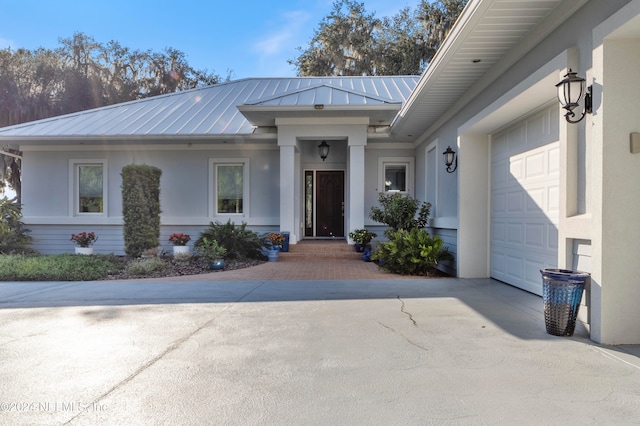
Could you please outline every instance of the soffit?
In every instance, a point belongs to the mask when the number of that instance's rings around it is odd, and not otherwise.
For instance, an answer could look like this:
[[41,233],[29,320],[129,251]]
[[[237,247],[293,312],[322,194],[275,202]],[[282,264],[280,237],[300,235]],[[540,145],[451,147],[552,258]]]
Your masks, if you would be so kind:
[[477,84],[481,79],[485,87],[501,75],[507,67],[513,64],[526,53],[526,49],[519,50],[524,41],[532,37],[541,40],[560,24],[541,25],[552,14],[568,15],[575,12],[586,0],[581,0],[562,5],[562,0],[470,0],[451,32],[434,57],[429,67],[422,76],[414,93],[401,110],[391,128],[391,134],[394,140],[405,141],[414,141],[434,125],[447,113],[452,114],[456,112],[453,107],[462,108],[466,102],[459,102],[467,96],[472,88],[479,92]]

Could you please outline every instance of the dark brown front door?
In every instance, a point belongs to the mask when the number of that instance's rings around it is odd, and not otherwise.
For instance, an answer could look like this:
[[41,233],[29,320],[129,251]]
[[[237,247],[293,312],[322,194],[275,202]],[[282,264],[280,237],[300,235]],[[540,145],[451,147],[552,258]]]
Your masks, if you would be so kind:
[[344,171],[316,171],[316,236],[321,237],[344,237]]

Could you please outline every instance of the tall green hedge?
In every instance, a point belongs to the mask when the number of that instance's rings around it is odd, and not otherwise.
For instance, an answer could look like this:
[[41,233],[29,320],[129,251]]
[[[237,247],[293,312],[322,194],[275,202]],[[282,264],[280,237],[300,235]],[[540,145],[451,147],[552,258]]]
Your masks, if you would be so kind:
[[162,171],[158,168],[152,166],[131,164],[126,166],[122,170],[122,188],[125,250],[126,254],[132,257],[140,257],[145,250],[159,247],[160,225],[160,179]]

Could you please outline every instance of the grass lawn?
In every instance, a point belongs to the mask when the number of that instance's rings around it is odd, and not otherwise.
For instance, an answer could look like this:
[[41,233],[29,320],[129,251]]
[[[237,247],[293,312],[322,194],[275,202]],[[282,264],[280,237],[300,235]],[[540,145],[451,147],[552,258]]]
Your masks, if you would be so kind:
[[116,274],[124,267],[124,259],[111,255],[93,255],[89,256],[69,254],[61,254],[59,255],[0,255],[0,281],[79,281],[103,279],[112,274]]

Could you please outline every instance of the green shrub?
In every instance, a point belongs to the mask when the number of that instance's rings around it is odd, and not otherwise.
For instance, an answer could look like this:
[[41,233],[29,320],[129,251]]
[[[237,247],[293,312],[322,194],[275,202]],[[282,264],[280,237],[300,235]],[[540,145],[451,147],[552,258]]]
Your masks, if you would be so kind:
[[223,246],[226,250],[226,258],[231,259],[239,258],[254,259],[265,259],[262,249],[266,241],[255,232],[246,229],[246,222],[237,227],[230,219],[225,225],[218,222],[211,222],[208,228],[204,230],[194,244],[195,248],[198,250],[203,246],[205,239],[209,241],[216,241],[218,245]]
[[200,245],[196,247],[197,254],[208,261],[212,261],[222,259],[223,259],[228,251],[215,240],[212,240],[206,237],[203,237]]
[[427,275],[434,270],[441,261],[454,259],[452,255],[444,245],[443,240],[437,236],[432,236],[424,229],[413,228],[409,231],[401,230],[387,232],[388,242],[383,243],[372,253],[371,260],[378,260],[381,267],[390,272],[405,275]]
[[163,260],[157,257],[150,257],[146,258],[137,259],[131,262],[127,268],[127,273],[134,275],[140,275],[145,276],[150,275],[163,270],[167,267]]
[[111,255],[84,255],[62,254],[60,255],[20,255],[0,256],[0,281],[85,281],[102,279],[109,275],[116,274],[121,270],[123,262],[118,257]]
[[140,257],[143,251],[159,247],[160,225],[160,179],[162,171],[154,166],[132,164],[124,167],[121,174],[122,178],[123,217],[124,223],[123,228],[126,254],[132,257]]
[[349,232],[349,236],[355,243],[359,244],[368,245],[373,238],[377,237],[377,234],[375,232],[369,231],[363,228],[357,229],[351,232]]
[[21,222],[22,214],[22,206],[16,202],[15,198],[10,200],[6,197],[0,198],[0,254],[18,254],[33,253],[32,249],[28,247],[32,243],[32,238],[25,234],[30,231],[24,228],[24,224]]
[[431,203],[421,202],[417,199],[410,196],[399,193],[379,193],[378,200],[381,207],[372,207],[370,213],[370,218],[377,222],[385,224],[390,228],[389,231],[396,231],[401,229],[408,230],[415,228],[422,228],[426,227],[430,213]]

